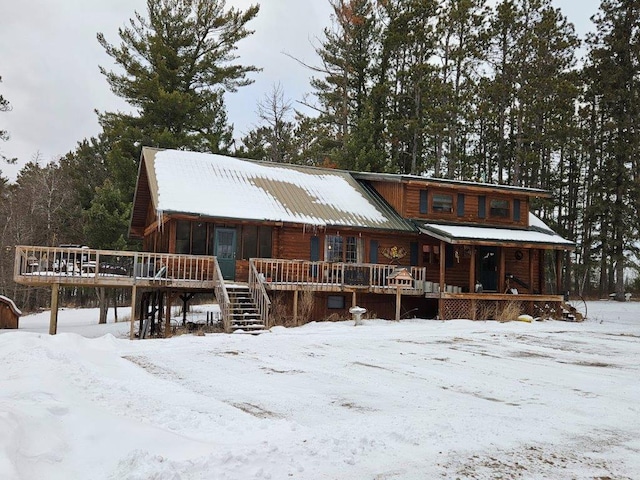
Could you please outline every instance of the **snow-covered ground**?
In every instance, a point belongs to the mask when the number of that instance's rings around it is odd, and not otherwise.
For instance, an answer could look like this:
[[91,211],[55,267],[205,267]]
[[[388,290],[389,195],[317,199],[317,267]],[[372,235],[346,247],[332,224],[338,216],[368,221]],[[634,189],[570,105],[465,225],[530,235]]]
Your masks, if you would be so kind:
[[589,319],[582,324],[553,321],[526,323],[406,320],[399,323],[372,319],[355,328],[352,322],[314,323],[295,329],[276,328],[261,336],[213,334],[140,341],[125,340],[128,323],[96,325],[97,311],[61,310],[58,336],[48,336],[48,312],[21,318],[19,331],[4,331],[0,338],[0,480],[113,479],[121,480],[270,479],[640,479],[640,303],[589,302]]

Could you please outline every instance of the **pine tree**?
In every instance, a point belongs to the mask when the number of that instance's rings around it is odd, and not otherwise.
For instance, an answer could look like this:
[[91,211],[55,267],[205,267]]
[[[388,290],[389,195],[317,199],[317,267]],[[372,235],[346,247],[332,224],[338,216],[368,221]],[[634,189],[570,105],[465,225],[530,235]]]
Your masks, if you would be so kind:
[[624,274],[627,254],[638,231],[638,175],[639,165],[636,153],[640,144],[639,127],[640,115],[639,104],[640,92],[637,81],[640,70],[640,0],[603,0],[599,12],[593,19],[597,31],[588,38],[589,51],[588,64],[585,70],[588,86],[588,97],[591,101],[591,107],[598,116],[598,136],[601,140],[600,148],[591,153],[596,156],[593,160],[595,166],[593,187],[602,193],[594,199],[594,210],[601,212],[599,220],[601,269],[600,274],[600,289],[614,288],[617,300],[624,300]]
[[376,138],[367,131],[372,124],[364,119],[372,114],[370,102],[372,71],[376,60],[378,48],[377,38],[378,26],[372,0],[330,0],[333,10],[333,27],[324,30],[324,39],[316,51],[320,58],[322,66],[314,69],[318,75],[310,80],[318,104],[306,103],[319,112],[317,120],[322,126],[317,132],[325,131],[329,135],[318,139],[327,153],[327,157],[340,168],[379,171],[384,169],[384,156],[377,152]]
[[[11,106],[8,100],[4,98],[4,96],[0,93],[0,112],[6,112],[11,110]],[[0,129],[0,141],[7,141],[9,138],[9,134],[6,130]],[[3,155],[0,150],[0,160],[9,163],[15,163],[16,159],[10,159]],[[2,83],[2,78],[0,75],[0,83]]]
[[113,147],[106,162],[110,172],[116,175],[115,182],[124,196],[131,195],[141,145],[147,145],[168,148],[184,148],[198,151],[227,152],[232,140],[232,128],[228,123],[224,101],[224,91],[232,92],[253,82],[247,75],[258,71],[257,67],[238,64],[235,52],[238,42],[252,33],[246,26],[258,13],[259,6],[251,6],[245,12],[232,8],[226,11],[224,0],[147,0],[147,18],[137,12],[127,27],[119,29],[120,45],[110,44],[101,32],[97,38],[107,53],[125,73],[118,73],[101,68],[113,92],[134,108],[134,114],[107,112],[99,114],[99,120],[106,138]]

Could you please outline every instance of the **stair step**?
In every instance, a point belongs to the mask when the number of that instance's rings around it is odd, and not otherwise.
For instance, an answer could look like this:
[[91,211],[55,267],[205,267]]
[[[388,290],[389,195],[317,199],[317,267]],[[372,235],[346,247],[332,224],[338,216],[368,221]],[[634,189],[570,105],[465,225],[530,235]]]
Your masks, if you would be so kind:
[[239,329],[248,330],[258,330],[260,329],[265,330],[265,328],[264,324],[255,324],[251,325],[241,325],[243,326],[236,325],[232,325],[231,328],[235,330]]

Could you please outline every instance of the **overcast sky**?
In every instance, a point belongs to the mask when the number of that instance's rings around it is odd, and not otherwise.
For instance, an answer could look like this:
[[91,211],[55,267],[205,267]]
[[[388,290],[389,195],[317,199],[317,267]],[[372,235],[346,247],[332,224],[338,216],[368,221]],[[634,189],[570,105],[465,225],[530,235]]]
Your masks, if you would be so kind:
[[[55,160],[74,149],[78,141],[99,134],[99,128],[94,110],[111,111],[127,109],[126,105],[111,93],[104,78],[99,72],[98,65],[112,69],[113,63],[96,40],[96,32],[103,32],[110,43],[119,43],[117,32],[133,15],[134,11],[146,14],[146,0],[0,0],[0,92],[11,103],[12,111],[0,114],[0,129],[9,131],[10,141],[0,143],[0,150],[6,157],[18,157],[18,166],[0,164],[2,175],[14,180],[21,166],[39,154],[43,162]],[[295,102],[309,91],[309,71],[284,54],[284,51],[308,63],[315,64],[316,57],[313,46],[322,35],[322,29],[330,23],[330,8],[328,0],[262,0],[259,14],[249,25],[256,33],[239,43],[238,54],[242,63],[259,66],[263,71],[252,76],[256,82],[226,97],[229,120],[235,127],[235,137],[240,138],[256,125],[256,105],[278,82],[282,85],[285,97]],[[575,25],[580,38],[593,29],[589,18],[598,10],[599,0],[554,0],[554,4],[561,9]],[[227,0],[227,5],[244,9],[257,0]]]

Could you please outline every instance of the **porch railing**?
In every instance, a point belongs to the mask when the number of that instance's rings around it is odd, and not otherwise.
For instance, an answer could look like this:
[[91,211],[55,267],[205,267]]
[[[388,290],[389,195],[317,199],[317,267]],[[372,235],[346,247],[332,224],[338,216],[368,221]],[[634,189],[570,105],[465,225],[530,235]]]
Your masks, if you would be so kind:
[[271,302],[264,286],[264,276],[260,275],[257,270],[254,261],[250,259],[249,266],[249,274],[248,281],[250,293],[253,300],[258,309],[262,323],[266,328],[270,328],[269,319],[269,313]]
[[[295,260],[265,259],[252,259],[250,263],[255,266],[256,274],[268,285],[293,285],[312,288],[316,290],[342,288],[367,288],[378,291],[391,290],[395,291],[395,287],[389,285],[388,278],[398,267],[397,265],[334,262]],[[426,267],[406,267],[413,277],[412,293],[424,293],[424,286],[426,278]]]

